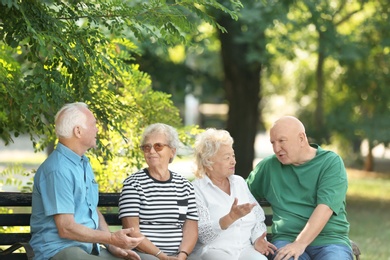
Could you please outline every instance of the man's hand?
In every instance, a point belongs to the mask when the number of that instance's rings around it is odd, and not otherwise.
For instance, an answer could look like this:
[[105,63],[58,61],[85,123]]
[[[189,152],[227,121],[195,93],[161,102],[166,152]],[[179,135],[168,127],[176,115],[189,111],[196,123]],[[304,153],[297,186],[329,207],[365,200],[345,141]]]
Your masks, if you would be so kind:
[[291,258],[292,257],[295,259],[293,260],[298,260],[299,258],[299,256],[303,254],[306,247],[306,246],[296,241],[295,242],[288,244],[285,246],[277,250],[277,254],[274,260],[286,260]]
[[144,236],[140,237],[132,237],[131,234],[132,233],[134,229],[132,228],[128,228],[126,229],[122,229],[113,233],[111,233],[110,245],[114,245],[121,248],[126,249],[132,249],[136,247],[141,243],[144,238]]
[[276,246],[266,240],[265,239],[265,238],[267,234],[265,231],[261,236],[257,238],[254,244],[254,248],[259,252],[264,255],[267,256],[270,254],[272,254],[273,255],[277,249]]

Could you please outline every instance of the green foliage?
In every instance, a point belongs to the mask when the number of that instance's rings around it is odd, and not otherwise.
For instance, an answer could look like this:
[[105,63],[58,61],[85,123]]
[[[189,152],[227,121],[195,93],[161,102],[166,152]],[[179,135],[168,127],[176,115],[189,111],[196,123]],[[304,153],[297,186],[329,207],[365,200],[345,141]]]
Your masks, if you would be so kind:
[[[0,172],[1,179],[0,180],[0,190],[2,190],[2,186],[11,186],[18,190],[18,191],[25,192],[31,192],[32,190],[32,180],[34,172],[34,170],[28,170],[24,168],[21,164],[11,164],[13,165],[8,165],[4,170]],[[25,184],[23,180],[28,180]]]
[[[390,81],[389,71],[390,65],[390,58],[389,47],[390,38],[389,27],[390,21],[387,14],[389,6],[388,2],[380,2],[372,3],[368,6],[365,15],[371,19],[363,19],[359,30],[355,34],[354,40],[351,45],[360,47],[357,58],[352,60],[342,60],[342,64],[345,70],[335,87],[339,97],[333,99],[331,104],[330,115],[333,115],[330,119],[331,125],[335,131],[343,135],[344,138],[353,141],[367,139],[373,147],[374,146],[382,143],[387,147],[390,142],[390,117],[389,113],[390,109],[390,95],[388,88]],[[373,11],[377,15],[371,15]]]
[[[266,97],[276,94],[282,96],[292,103],[296,102],[294,109],[290,113],[298,115],[305,123],[309,137],[316,137],[317,141],[325,143],[330,142],[339,144],[344,152],[346,161],[359,160],[361,140],[368,138],[373,145],[383,143],[388,146],[389,140],[389,124],[390,98],[388,89],[389,81],[389,24],[389,3],[385,1],[349,1],[317,2],[301,0],[290,5],[287,21],[276,20],[275,30],[267,30],[267,36],[272,36],[274,40],[267,47],[269,51],[275,53],[277,59],[267,68],[264,93]],[[322,101],[324,126],[317,132],[318,119],[315,113],[318,104]],[[323,62],[319,64],[319,58],[323,58]]]
[[[140,133],[145,126],[154,122],[164,122],[180,128],[181,122],[178,110],[174,107],[169,95],[152,90],[150,77],[139,70],[138,65],[129,65],[139,53],[133,42],[123,39],[123,35],[133,35],[135,40],[143,42],[150,42],[165,49],[172,44],[186,44],[185,34],[196,30],[189,17],[198,17],[218,28],[224,30],[205,10],[214,8],[227,13],[236,20],[236,10],[242,6],[238,0],[231,0],[231,9],[214,0],[180,1],[125,1],[121,0],[63,1],[52,0],[36,1],[0,0],[0,61],[2,65],[0,71],[0,91],[1,95],[0,110],[0,138],[9,144],[13,136],[28,133],[36,150],[42,150],[55,140],[53,121],[55,113],[63,104],[83,100],[95,114],[100,126],[98,149],[94,154],[103,165],[99,171],[103,179],[113,172],[123,171],[123,167],[130,169],[141,166],[137,144]],[[112,160],[114,155],[120,155],[118,161]]]
[[17,129],[21,127],[22,123],[15,120],[15,118],[19,118],[19,114],[17,110],[13,109],[14,105],[13,97],[17,96],[16,91],[8,91],[9,86],[13,86],[18,87],[21,76],[20,69],[20,65],[12,56],[18,51],[13,49],[12,48],[0,43],[0,95],[3,99],[0,105],[0,138],[8,144],[8,143],[11,138],[10,133],[13,129],[13,124],[15,124]]
[[[4,82],[5,92],[10,94],[1,103],[2,111],[12,110],[15,114],[11,122],[0,120],[1,138],[7,142],[11,140],[10,132],[14,131],[16,136],[20,133],[29,133],[37,150],[42,149],[50,142],[54,140],[52,123],[54,114],[64,103],[79,100],[90,104],[91,108],[98,111],[98,118],[102,124],[118,129],[118,123],[124,118],[112,117],[117,113],[131,115],[135,109],[119,102],[117,96],[123,96],[120,88],[123,84],[117,74],[118,69],[132,71],[119,59],[123,58],[110,55],[111,37],[122,36],[127,29],[140,41],[150,41],[161,46],[185,42],[185,33],[196,29],[186,17],[192,13],[214,25],[219,26],[203,9],[216,8],[230,14],[235,19],[235,12],[214,1],[182,1],[175,3],[160,1],[90,1],[86,2],[70,1],[2,1],[0,39],[7,45],[13,48],[18,48],[23,52],[16,57],[23,63],[21,76],[15,83]],[[37,141],[32,132],[41,137],[47,135],[47,139]],[[241,3],[232,0],[233,8],[239,8]],[[131,55],[125,58],[131,59]]]

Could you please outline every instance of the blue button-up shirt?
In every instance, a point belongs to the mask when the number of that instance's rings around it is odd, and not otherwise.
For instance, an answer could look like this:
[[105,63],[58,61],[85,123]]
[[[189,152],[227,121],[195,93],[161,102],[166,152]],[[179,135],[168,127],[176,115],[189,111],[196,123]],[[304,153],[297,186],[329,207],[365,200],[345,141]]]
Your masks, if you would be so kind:
[[52,257],[61,250],[73,246],[78,246],[90,254],[93,247],[93,243],[86,243],[60,238],[54,220],[54,215],[59,214],[73,214],[76,223],[83,225],[92,229],[98,229],[99,219],[97,211],[98,195],[98,186],[94,178],[93,172],[88,159],[85,155],[80,156],[59,142],[56,148],[38,169],[34,178],[34,182],[32,198],[32,213],[30,223],[32,237],[30,243],[34,250],[35,256],[34,260],[48,259]]

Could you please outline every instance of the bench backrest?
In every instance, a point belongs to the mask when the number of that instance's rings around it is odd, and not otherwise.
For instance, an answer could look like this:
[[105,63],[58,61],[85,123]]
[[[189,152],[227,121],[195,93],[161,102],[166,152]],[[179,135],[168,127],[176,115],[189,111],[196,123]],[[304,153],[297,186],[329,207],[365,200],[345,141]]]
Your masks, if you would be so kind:
[[[13,213],[0,213],[0,227],[6,226],[9,227],[15,226],[24,227],[28,227],[30,224],[32,193],[6,192],[0,192],[0,208],[10,208],[15,209]],[[99,193],[99,203],[98,205],[105,218],[109,226],[121,226],[121,221],[118,219],[117,210],[120,193]],[[30,233],[14,233],[0,233],[0,245],[11,245],[20,242],[28,242],[30,239]],[[272,215],[268,214],[265,222],[267,226],[271,226],[272,222]],[[262,207],[270,207],[270,204],[266,200],[258,201]],[[19,211],[24,211],[20,213]]]
[[[0,213],[0,227],[12,227],[16,226],[21,227],[26,227],[30,226],[31,207],[32,197],[32,193],[6,192],[0,192],[0,208],[12,208],[14,212],[8,213]],[[122,224],[118,218],[117,211],[119,197],[119,193],[99,193],[99,206],[108,224],[112,226],[119,226]],[[0,233],[0,245],[11,245],[20,242],[28,242],[31,236],[30,233],[14,233]]]

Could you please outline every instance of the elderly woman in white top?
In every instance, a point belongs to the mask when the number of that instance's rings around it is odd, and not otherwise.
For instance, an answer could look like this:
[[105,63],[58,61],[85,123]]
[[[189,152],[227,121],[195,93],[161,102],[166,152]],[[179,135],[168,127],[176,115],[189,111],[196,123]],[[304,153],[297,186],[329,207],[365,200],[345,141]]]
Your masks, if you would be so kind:
[[267,259],[266,255],[273,254],[277,247],[266,241],[266,229],[264,211],[256,201],[250,192],[244,179],[240,176],[234,175],[236,162],[233,147],[233,139],[226,130],[208,129],[197,137],[195,145],[195,155],[197,169],[195,173],[197,179],[193,181],[199,217],[198,223],[199,235],[195,253],[205,260],[263,260]]

